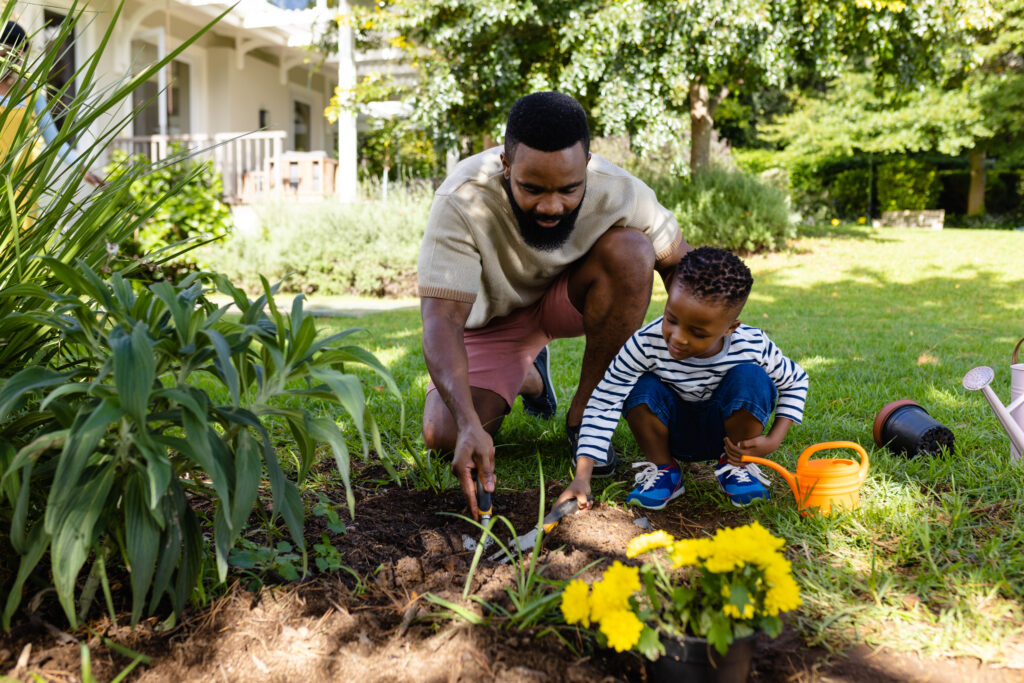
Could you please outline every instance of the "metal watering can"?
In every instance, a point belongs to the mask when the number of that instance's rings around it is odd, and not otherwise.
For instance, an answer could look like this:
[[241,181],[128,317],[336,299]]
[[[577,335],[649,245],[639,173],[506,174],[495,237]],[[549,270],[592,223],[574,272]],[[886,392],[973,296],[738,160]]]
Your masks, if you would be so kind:
[[995,376],[991,367],[982,366],[972,369],[963,377],[962,384],[966,389],[974,391],[981,390],[1011,440],[1011,459],[1019,461],[1024,450],[1024,363],[1018,362],[1018,353],[1024,343],[1024,337],[1016,345],[1011,356],[1011,379],[1010,404],[1004,407],[1001,401],[989,385]]
[[[773,461],[753,456],[743,456],[742,461],[766,466],[778,472],[792,489],[799,509],[804,516],[816,513],[827,515],[835,508],[853,509],[859,507],[859,492],[868,472],[869,460],[867,453],[858,443],[847,441],[834,441],[811,445],[799,455],[795,475]],[[852,449],[860,455],[860,463],[850,459],[811,459],[812,454],[828,449]]]

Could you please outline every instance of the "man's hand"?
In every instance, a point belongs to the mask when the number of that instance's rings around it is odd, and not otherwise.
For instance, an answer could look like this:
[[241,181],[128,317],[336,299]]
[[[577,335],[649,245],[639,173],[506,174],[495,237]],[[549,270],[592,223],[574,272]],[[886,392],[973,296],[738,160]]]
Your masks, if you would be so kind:
[[474,472],[480,480],[485,491],[493,493],[496,486],[496,478],[494,474],[494,447],[492,437],[480,426],[459,431],[451,469],[459,481],[468,503],[471,514],[475,520],[479,520],[479,513]]
[[590,480],[595,460],[587,457],[579,457],[577,461],[576,475],[574,479],[556,501],[554,507],[575,497],[580,511],[592,509],[594,503],[590,496],[591,490]]
[[770,435],[762,435],[734,443],[726,436],[724,440],[725,454],[728,463],[735,466],[743,466],[742,456],[766,457],[777,450],[780,444]]

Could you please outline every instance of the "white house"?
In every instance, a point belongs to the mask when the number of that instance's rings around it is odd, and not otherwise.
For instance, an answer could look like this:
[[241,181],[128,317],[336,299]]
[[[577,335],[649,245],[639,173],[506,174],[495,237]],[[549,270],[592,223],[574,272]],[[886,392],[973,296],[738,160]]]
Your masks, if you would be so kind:
[[[111,42],[99,63],[100,82],[116,80],[178,47],[218,15],[231,9],[220,21],[135,94],[135,106],[155,98],[120,134],[117,146],[160,158],[165,154],[169,141],[178,140],[196,149],[217,145],[211,153],[224,178],[225,194],[233,201],[243,202],[283,193],[307,197],[336,196],[345,200],[354,197],[356,162],[356,118],[348,115],[332,126],[322,114],[340,81],[346,89],[355,84],[357,60],[352,49],[350,32],[331,20],[347,11],[347,2],[329,10],[324,0],[314,9],[286,10],[261,0],[125,0]],[[88,0],[75,31],[73,50],[69,50],[64,73],[73,73],[98,46],[118,7],[118,0]],[[64,21],[72,4],[65,0],[37,3],[18,0],[14,16],[38,42],[47,40],[47,27]],[[315,31],[339,30],[339,53],[326,57],[308,48],[315,42]],[[376,69],[392,55],[360,55],[359,61]],[[125,103],[122,115],[128,115],[132,103]]]

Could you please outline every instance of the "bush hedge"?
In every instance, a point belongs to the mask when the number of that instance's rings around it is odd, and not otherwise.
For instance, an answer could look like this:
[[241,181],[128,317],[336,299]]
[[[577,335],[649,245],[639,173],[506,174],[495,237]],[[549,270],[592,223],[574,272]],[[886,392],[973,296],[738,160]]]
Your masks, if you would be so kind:
[[259,289],[261,274],[273,282],[283,281],[282,291],[307,293],[316,292],[335,295],[354,294],[379,296],[412,293],[417,257],[433,193],[428,185],[418,189],[392,190],[387,202],[367,201],[347,205],[329,202],[312,205],[272,204],[255,207],[260,226],[251,235],[238,231],[229,242],[205,247],[199,250],[204,259],[217,265],[217,270],[252,291]]
[[784,192],[774,187],[761,183],[754,177],[743,172],[714,167],[687,179],[664,177],[650,181],[661,203],[673,211],[687,240],[694,246],[711,245],[735,251],[753,252],[778,248],[797,235],[795,225],[791,218],[788,200]]

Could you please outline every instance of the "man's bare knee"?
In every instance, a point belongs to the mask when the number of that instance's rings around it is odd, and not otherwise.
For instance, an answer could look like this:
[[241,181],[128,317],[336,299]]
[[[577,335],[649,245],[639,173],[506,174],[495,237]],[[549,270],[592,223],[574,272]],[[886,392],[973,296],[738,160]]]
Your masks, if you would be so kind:
[[645,234],[633,228],[611,228],[593,247],[592,253],[595,258],[597,268],[620,282],[625,278],[637,277],[645,280],[650,278],[655,264],[655,255],[653,247]]

